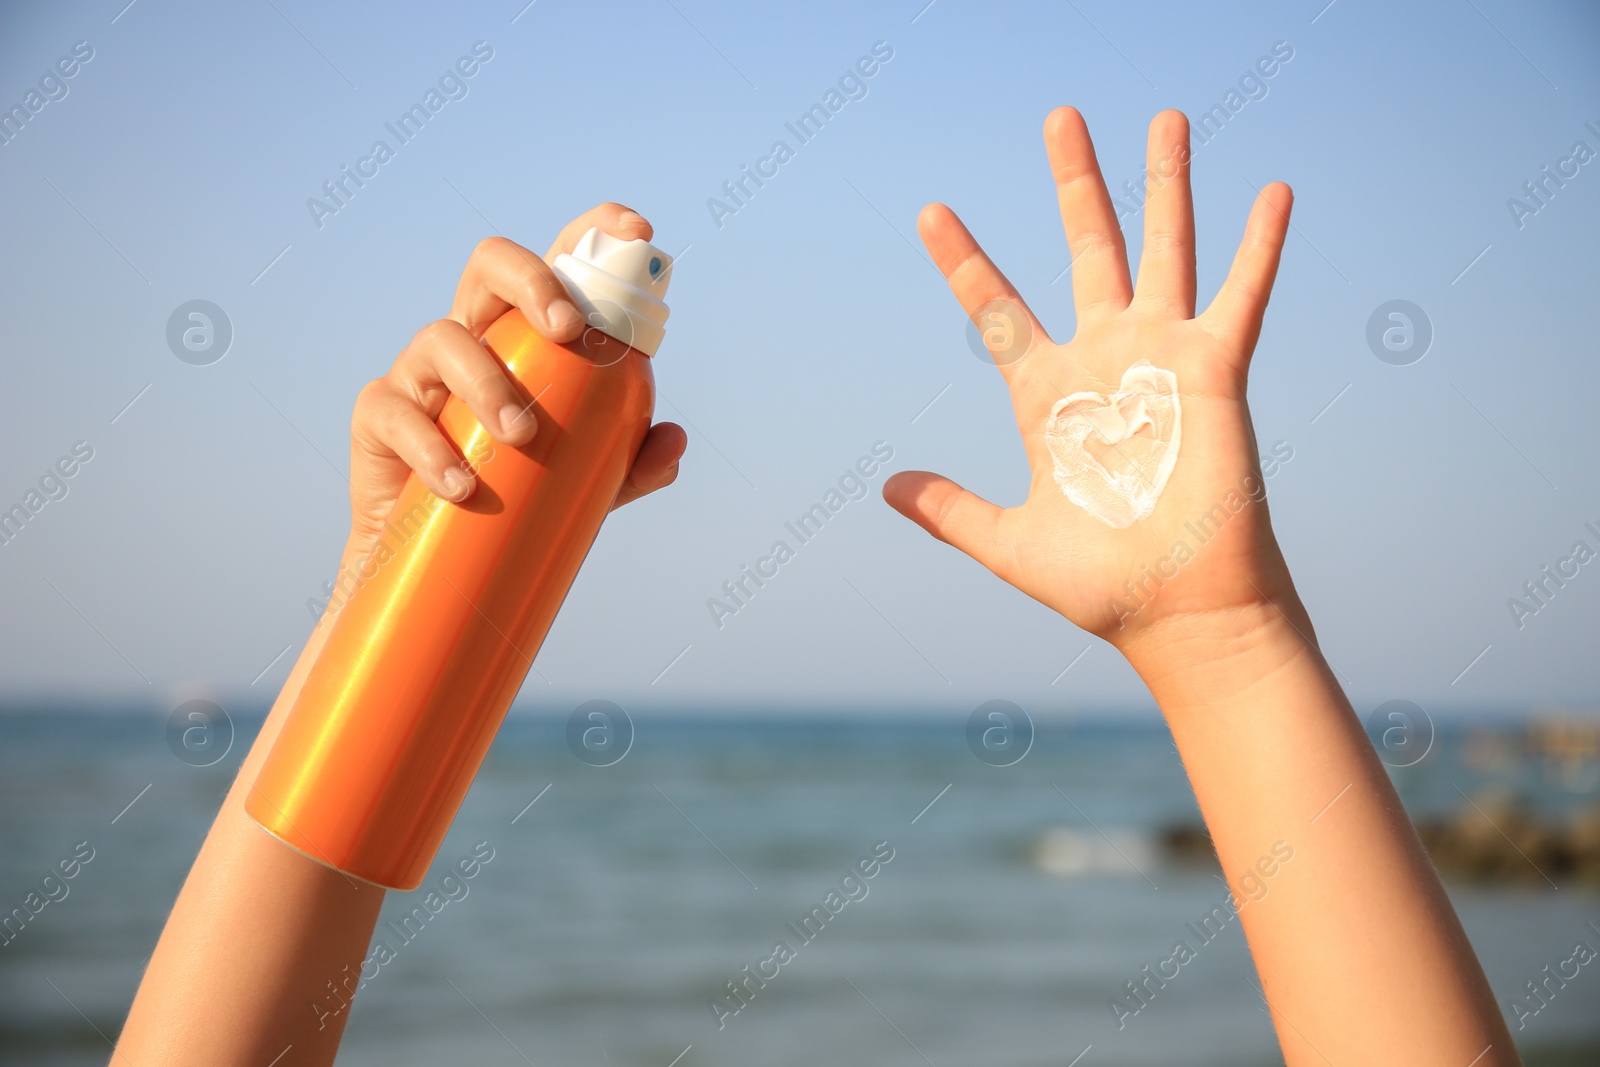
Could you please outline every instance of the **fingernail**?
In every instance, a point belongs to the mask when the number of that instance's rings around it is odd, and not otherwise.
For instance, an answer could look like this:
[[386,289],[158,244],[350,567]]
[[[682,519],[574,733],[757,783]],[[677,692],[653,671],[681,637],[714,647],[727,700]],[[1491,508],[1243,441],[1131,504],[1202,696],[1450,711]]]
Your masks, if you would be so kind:
[[527,429],[534,419],[526,407],[516,404],[507,404],[499,411],[499,419],[503,432],[510,433],[518,433]]
[[581,322],[581,316],[576,307],[567,300],[558,298],[547,307],[546,316],[547,322],[552,331],[560,334],[564,334],[575,329]]
[[620,226],[628,226],[638,228],[642,228],[648,225],[642,215],[630,210],[622,212],[618,217],[618,222]]
[[455,501],[463,499],[470,493],[472,486],[472,480],[462,471],[455,467],[449,467],[440,478],[444,488],[446,498]]

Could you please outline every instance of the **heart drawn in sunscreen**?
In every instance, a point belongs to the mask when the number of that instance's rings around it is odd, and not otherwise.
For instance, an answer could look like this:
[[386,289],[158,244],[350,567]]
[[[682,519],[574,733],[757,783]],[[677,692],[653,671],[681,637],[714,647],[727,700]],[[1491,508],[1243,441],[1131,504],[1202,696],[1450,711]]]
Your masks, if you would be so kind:
[[1054,463],[1054,479],[1068,499],[1113,528],[1125,528],[1152,513],[1177,461],[1180,443],[1181,411],[1175,374],[1141,360],[1127,369],[1116,393],[1078,392],[1055,403],[1044,429],[1046,443]]

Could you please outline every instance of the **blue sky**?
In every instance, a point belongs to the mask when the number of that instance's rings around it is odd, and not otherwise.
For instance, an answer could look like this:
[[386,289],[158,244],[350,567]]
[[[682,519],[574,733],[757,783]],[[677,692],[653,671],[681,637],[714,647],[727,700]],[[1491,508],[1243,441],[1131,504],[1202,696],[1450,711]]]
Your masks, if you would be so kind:
[[[0,151],[0,282],[7,388],[0,392],[0,507],[11,507],[81,440],[94,452],[0,556],[0,691],[10,701],[44,697],[162,705],[195,686],[241,701],[269,699],[313,625],[305,603],[333,573],[347,520],[346,439],[351,401],[421,326],[443,313],[473,243],[496,231],[541,250],[566,220],[604,198],[636,206],[679,260],[658,370],[660,416],[686,423],[691,447],[678,485],[611,518],[540,658],[524,702],[561,711],[598,697],[632,708],[961,709],[1005,698],[1041,714],[1141,708],[1149,699],[1116,654],[900,519],[873,493],[848,506],[737,615],[717,628],[705,603],[879,441],[894,449],[889,468],[933,468],[1000,502],[1019,502],[1027,480],[1001,381],[967,349],[964,317],[915,242],[916,211],[935,198],[955,207],[1059,338],[1073,329],[1065,246],[1039,135],[1044,115],[1066,102],[1084,111],[1112,186],[1139,175],[1148,118],[1166,106],[1197,116],[1219,102],[1279,43],[1293,51],[1194,158],[1202,297],[1222,278],[1256,186],[1281,178],[1297,190],[1295,224],[1256,359],[1250,398],[1263,451],[1285,441],[1294,455],[1271,482],[1275,523],[1326,650],[1361,709],[1402,697],[1441,713],[1594,704],[1593,636],[1600,627],[1600,562],[1586,566],[1518,629],[1506,602],[1583,540],[1600,549],[1600,474],[1593,459],[1600,162],[1587,163],[1520,225],[1506,202],[1583,142],[1600,152],[1600,13],[1590,5],[1451,0],[1395,8],[1375,3],[981,5],[969,2],[803,5],[784,12],[690,0],[595,6],[555,0],[334,10],[296,0],[229,5],[121,0],[9,8],[0,19],[0,105],[19,104],[79,41],[94,52]],[[336,214],[316,220],[306,204],[480,42],[493,56]],[[226,357],[205,367],[179,361],[165,343],[168,316],[195,298],[223,307],[234,332]],[[1395,298],[1421,306],[1435,333],[1425,359],[1392,367],[1367,348],[1368,316]],[[801,146],[786,129],[880,41],[893,54],[816,138]],[[795,153],[736,213],[717,219],[707,203],[783,138]]]

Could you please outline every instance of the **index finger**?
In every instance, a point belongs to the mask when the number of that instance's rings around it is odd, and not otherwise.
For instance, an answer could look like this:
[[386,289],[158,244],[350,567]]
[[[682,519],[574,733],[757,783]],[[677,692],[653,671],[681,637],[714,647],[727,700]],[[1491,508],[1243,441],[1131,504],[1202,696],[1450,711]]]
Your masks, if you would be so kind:
[[1013,285],[985,253],[956,214],[944,204],[927,205],[918,217],[918,230],[938,270],[946,279],[953,294],[976,326],[990,354],[1009,383],[1015,369],[1035,345],[1051,342],[1046,332]]
[[1288,229],[1293,200],[1292,190],[1283,183],[1275,181],[1259,192],[1247,221],[1246,230],[1224,283],[1201,319],[1202,325],[1233,348],[1240,367],[1247,368],[1261,329],[1263,318],[1275,279]]
[[619,203],[605,202],[577,217],[562,230],[547,252],[546,261],[553,261],[557,255],[569,253],[575,248],[577,242],[590,228],[597,227],[609,235],[625,240],[653,239],[653,227],[642,215]]
[[461,323],[476,338],[480,338],[487,327],[512,307],[522,310],[535,329],[552,340],[565,341],[575,338],[582,329],[582,318],[550,264],[558,255],[571,252],[584,233],[594,226],[621,240],[649,239],[654,232],[648,222],[625,205],[606,202],[584,213],[563,228],[545,258],[502,236],[487,238],[478,245],[463,271],[449,317]]

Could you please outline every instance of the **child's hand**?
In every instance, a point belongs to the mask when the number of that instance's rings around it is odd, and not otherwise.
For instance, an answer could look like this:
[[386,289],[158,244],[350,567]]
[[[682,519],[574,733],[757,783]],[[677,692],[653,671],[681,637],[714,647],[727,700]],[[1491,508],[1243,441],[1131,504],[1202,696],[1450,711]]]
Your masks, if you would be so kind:
[[[495,440],[515,447],[533,439],[538,431],[530,406],[524,404],[504,367],[478,342],[489,325],[513,306],[520,309],[534,328],[553,341],[570,341],[580,334],[583,320],[548,263],[571,249],[591,226],[622,239],[652,238],[653,228],[644,218],[619,204],[605,203],[575,219],[559,235],[544,259],[502,237],[490,238],[477,245],[460,279],[450,315],[421,329],[384,377],[371,381],[360,394],[353,414],[351,466],[352,524],[351,549],[357,553],[375,537],[412,469],[434,494],[456,502],[469,498],[477,482],[434,423],[450,394],[460,395]],[[671,422],[653,425],[616,502],[619,506],[675,481],[686,442],[684,430]]]
[[[1078,332],[1067,344],[1055,344],[953,212],[938,203],[925,208],[918,222],[922,238],[955,295],[987,339],[1008,385],[1033,478],[1026,502],[1004,510],[934,473],[903,471],[884,484],[884,497],[893,507],[1029,595],[1126,651],[1130,639],[1169,619],[1264,608],[1292,589],[1270,528],[1253,432],[1245,397],[1247,372],[1285,237],[1292,194],[1284,184],[1270,185],[1259,194],[1227,281],[1211,305],[1196,318],[1194,223],[1188,169],[1188,122],[1180,112],[1162,112],[1151,123],[1148,144],[1149,190],[1145,210],[1145,239],[1137,286],[1131,284],[1124,242],[1083,118],[1072,108],[1060,108],[1046,119],[1044,133],[1071,253]],[[1179,458],[1151,514],[1117,529],[1069,500],[1054,478],[1054,461],[1043,432],[1056,402],[1076,392],[1116,393],[1125,370],[1142,359],[1175,374],[1181,405]],[[1102,446],[1107,467],[1127,466],[1115,447]]]

